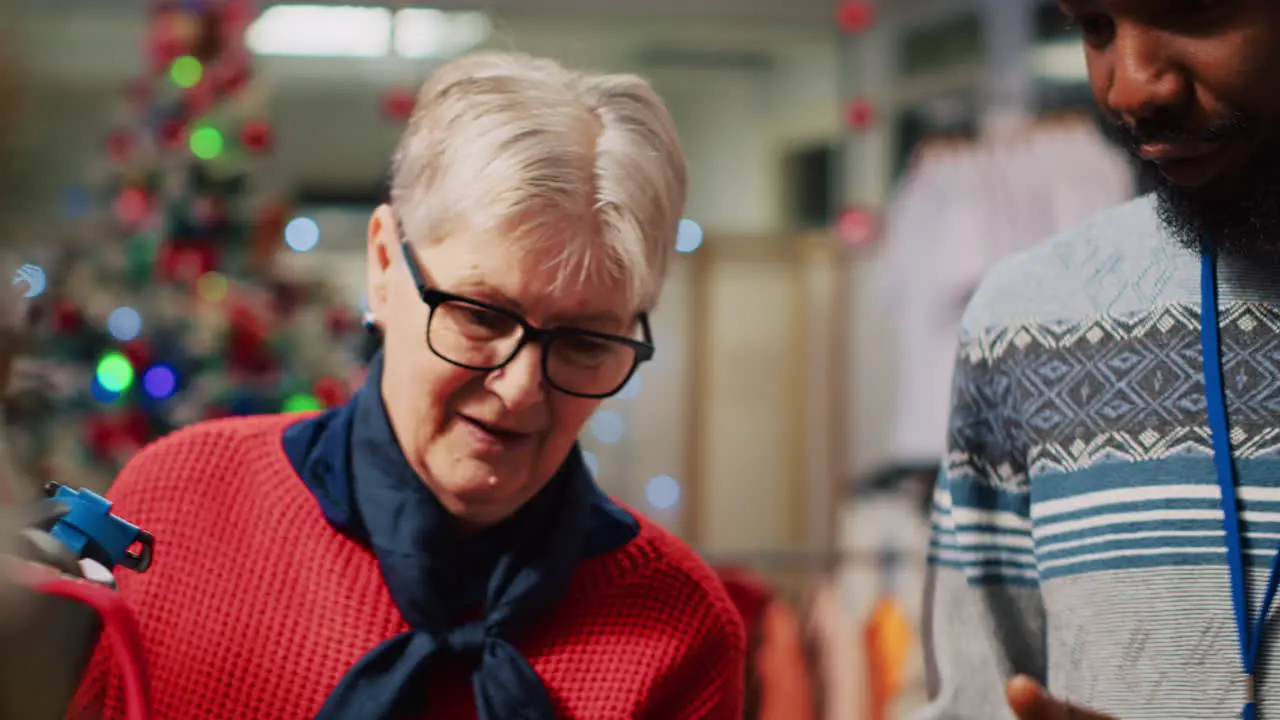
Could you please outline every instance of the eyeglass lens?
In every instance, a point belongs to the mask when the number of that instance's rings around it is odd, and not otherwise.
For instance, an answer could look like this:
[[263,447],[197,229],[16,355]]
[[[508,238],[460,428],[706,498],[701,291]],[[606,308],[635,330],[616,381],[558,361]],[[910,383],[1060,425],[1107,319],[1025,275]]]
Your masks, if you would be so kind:
[[[449,362],[479,370],[493,370],[508,363],[521,346],[523,327],[514,317],[463,301],[450,300],[438,304],[432,313],[428,328],[428,339],[431,349]],[[627,381],[636,364],[636,351],[626,344],[572,329],[560,329],[553,332],[543,350],[546,354],[544,364],[547,380],[554,386],[566,392],[582,395],[600,395],[615,392]]]

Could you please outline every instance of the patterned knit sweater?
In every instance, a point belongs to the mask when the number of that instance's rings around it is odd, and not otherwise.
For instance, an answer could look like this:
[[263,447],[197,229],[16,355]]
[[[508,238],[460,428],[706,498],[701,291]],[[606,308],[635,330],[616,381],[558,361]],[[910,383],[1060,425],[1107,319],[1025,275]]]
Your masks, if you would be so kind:
[[[1199,259],[1163,234],[1151,198],[1140,198],[996,267],[971,303],[964,324],[954,386],[948,461],[936,489],[928,641],[935,701],[919,718],[1009,718],[1002,683],[1015,671],[1043,678],[1053,693],[1124,719],[1238,718],[1245,696],[1207,415],[1199,334]],[[1221,260],[1218,276],[1223,377],[1244,522],[1250,608],[1256,615],[1280,530],[1280,270]],[[1280,717],[1280,679],[1274,672],[1280,644],[1264,641],[1260,662],[1260,718]],[[1264,636],[1274,641],[1279,626],[1272,621]]]
[[[109,492],[119,514],[156,535],[154,566],[146,574],[121,573],[119,587],[139,618],[148,654],[156,718],[167,720],[299,720],[312,717],[346,671],[373,647],[408,629],[384,586],[373,555],[331,528],[280,447],[282,431],[298,417],[270,416],[209,422],[179,432],[138,453]],[[626,718],[736,720],[741,712],[745,637],[742,621],[717,578],[686,545],[642,517],[640,534],[622,549],[580,564],[568,593],[545,619],[513,642],[545,682],[561,717],[600,720]],[[426,689],[425,718],[475,718],[470,680],[463,670],[443,664]],[[106,719],[123,717],[120,692],[106,653],[99,650],[76,704],[91,715],[102,709]]]

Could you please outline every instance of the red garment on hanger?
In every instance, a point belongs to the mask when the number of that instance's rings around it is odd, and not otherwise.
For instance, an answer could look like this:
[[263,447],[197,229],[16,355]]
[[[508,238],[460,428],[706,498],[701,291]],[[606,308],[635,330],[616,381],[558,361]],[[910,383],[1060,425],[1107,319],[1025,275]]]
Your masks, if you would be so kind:
[[815,716],[811,681],[800,623],[791,608],[781,599],[776,597],[771,587],[761,578],[750,571],[738,568],[718,568],[717,572],[742,616],[748,632],[748,655],[744,720],[813,720]]

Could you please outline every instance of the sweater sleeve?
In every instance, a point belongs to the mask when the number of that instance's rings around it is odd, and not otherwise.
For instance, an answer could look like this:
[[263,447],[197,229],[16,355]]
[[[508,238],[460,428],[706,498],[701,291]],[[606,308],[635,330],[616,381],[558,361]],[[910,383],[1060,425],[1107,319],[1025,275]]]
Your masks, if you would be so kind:
[[955,374],[947,456],[934,492],[923,634],[931,703],[914,716],[915,720],[954,719],[990,720],[1011,717],[1003,686],[1013,674],[1024,673],[1045,680],[1044,616],[1033,542],[1028,485],[1017,415],[1020,411],[1016,384],[994,367],[979,341],[964,338]]
[[648,720],[741,720],[743,711],[746,646],[745,629],[741,619],[731,606],[724,608],[716,607],[717,611],[709,614],[702,630],[673,669],[669,686],[665,688],[661,698],[642,716]]
[[[102,634],[86,669],[69,711],[69,720],[119,720],[125,716],[122,679],[117,667],[112,639]],[[154,444],[135,454],[117,476],[107,494],[107,498],[113,502],[113,512],[125,519],[146,527],[151,521],[148,496],[158,482],[168,476]],[[137,574],[127,570],[115,573],[119,591],[136,614],[138,610]]]

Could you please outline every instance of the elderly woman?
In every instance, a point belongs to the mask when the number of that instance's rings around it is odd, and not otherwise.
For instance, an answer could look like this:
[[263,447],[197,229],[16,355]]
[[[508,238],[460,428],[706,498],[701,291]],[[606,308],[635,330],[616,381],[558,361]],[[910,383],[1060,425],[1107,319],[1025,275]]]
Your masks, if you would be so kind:
[[[385,339],[364,386],[348,404],[317,416],[272,416],[215,421],[185,429],[140,452],[110,492],[119,514],[156,535],[155,564],[147,574],[120,576],[120,588],[137,612],[149,650],[157,717],[170,719],[317,720],[580,718],[738,718],[741,704],[745,630],[723,587],[687,546],[651,522],[606,497],[594,483],[575,441],[586,419],[655,353],[648,319],[671,261],[687,183],[682,153],[668,112],[648,84],[634,76],[582,74],[530,56],[485,53],[465,57],[443,67],[427,82],[394,159],[391,203],[375,210],[368,224],[367,275],[370,314]],[[108,664],[96,663],[81,695],[99,697],[109,719],[123,713]]]

